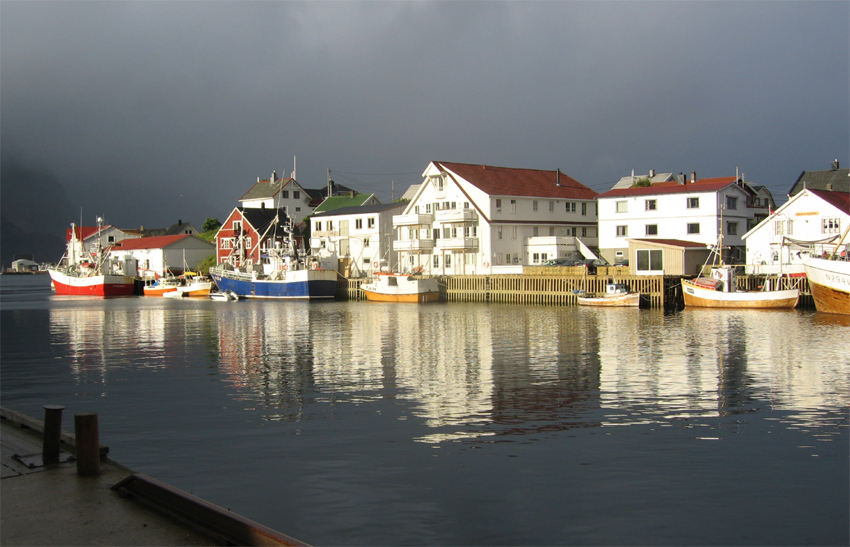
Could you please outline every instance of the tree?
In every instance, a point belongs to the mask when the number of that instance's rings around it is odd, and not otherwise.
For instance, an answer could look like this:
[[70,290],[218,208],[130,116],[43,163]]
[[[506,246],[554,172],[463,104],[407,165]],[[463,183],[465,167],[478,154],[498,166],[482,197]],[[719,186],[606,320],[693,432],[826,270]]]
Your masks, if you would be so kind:
[[218,218],[208,217],[204,222],[202,226],[202,231],[205,232],[217,229],[222,225]]
[[649,178],[639,178],[641,179],[637,179],[633,185],[634,188],[650,187],[652,186],[651,182]]

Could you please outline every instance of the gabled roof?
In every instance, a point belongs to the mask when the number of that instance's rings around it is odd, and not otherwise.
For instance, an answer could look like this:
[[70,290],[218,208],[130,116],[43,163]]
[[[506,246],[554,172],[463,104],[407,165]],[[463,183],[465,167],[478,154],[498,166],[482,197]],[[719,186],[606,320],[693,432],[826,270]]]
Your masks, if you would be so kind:
[[611,188],[614,189],[618,189],[629,188],[633,185],[635,181],[642,179],[648,179],[653,185],[676,180],[673,173],[658,173],[651,176],[649,174],[643,175],[634,175],[623,177]]
[[191,227],[194,232],[199,232],[190,222],[182,223],[182,220],[178,220],[178,222],[174,224],[167,229],[163,235],[174,235],[182,233],[187,227]]
[[354,207],[363,206],[364,203],[374,197],[374,194],[355,194],[354,196],[346,195],[337,195],[326,198],[319,206],[315,208],[314,212],[319,213],[338,209],[346,207]]
[[128,250],[151,249],[164,248],[174,244],[181,240],[195,236],[188,234],[178,234],[180,235],[156,236],[143,238],[125,239],[112,246],[116,250]]
[[810,193],[822,199],[850,216],[850,192],[831,191],[808,189]]
[[[701,179],[694,183],[684,184],[680,184],[676,181],[663,183],[649,187],[630,188],[620,189],[613,189],[598,195],[596,199],[603,198],[632,196],[649,195],[658,195],[684,193],[699,193],[716,192],[728,186],[736,184],[737,178],[732,176],[724,177]],[[752,192],[751,189],[740,186],[738,187],[748,193]]]
[[255,230],[261,234],[271,225],[275,218],[279,218],[280,224],[285,224],[287,217],[285,209],[265,208],[246,208],[240,207],[236,209],[241,213],[242,218],[250,224]]
[[456,174],[490,196],[515,196],[585,200],[595,199],[597,193],[569,176],[556,170],[543,170],[501,167],[445,162],[431,162],[442,170]]
[[239,200],[240,202],[245,201],[274,198],[282,189],[292,185],[301,191],[300,185],[292,178],[284,178],[282,179],[277,179],[272,182],[270,180],[258,180]]
[[[74,234],[78,240],[83,240],[98,232],[98,226],[74,226],[73,228]],[[66,228],[66,241],[70,241],[72,234],[72,228]]]
[[363,206],[353,206],[340,208],[322,212],[313,216],[313,218],[319,217],[347,215],[366,214],[380,212],[397,208],[405,208],[408,204],[405,202],[394,202],[396,203],[371,205]]
[[835,169],[819,171],[803,171],[789,192],[789,196],[792,196],[804,189],[810,189],[840,192],[850,192],[850,169]]

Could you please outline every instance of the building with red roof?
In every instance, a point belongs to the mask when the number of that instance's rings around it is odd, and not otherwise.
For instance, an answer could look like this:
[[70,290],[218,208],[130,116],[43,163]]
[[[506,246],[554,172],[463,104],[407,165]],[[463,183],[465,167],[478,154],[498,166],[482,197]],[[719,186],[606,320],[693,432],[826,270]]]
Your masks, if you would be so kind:
[[526,265],[538,264],[549,259],[587,256],[597,244],[595,191],[556,169],[550,170],[528,169],[433,161],[423,173],[424,180],[401,215],[392,218],[397,238],[392,248],[399,253],[399,265],[401,270],[419,267],[434,274],[453,275],[492,273],[517,273]]

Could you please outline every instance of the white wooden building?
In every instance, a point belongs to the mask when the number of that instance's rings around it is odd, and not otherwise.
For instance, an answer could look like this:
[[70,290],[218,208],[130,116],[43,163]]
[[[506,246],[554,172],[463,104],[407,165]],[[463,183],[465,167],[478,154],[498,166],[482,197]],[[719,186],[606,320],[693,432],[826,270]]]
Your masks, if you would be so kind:
[[[850,192],[803,189],[793,196],[766,219],[743,236],[747,251],[747,273],[763,274],[788,273],[803,273],[802,264],[809,255],[820,256],[825,252],[831,252],[850,225]],[[843,243],[850,243],[850,235]]]
[[196,269],[200,262],[210,256],[215,254],[215,245],[194,235],[181,234],[169,236],[157,236],[145,238],[125,240],[113,246],[110,252],[110,259],[123,264],[129,259],[135,260],[140,277],[147,278],[164,275],[168,272],[175,274],[181,274],[185,271]]
[[423,173],[424,180],[403,212],[392,220],[397,235],[393,247],[398,252],[401,271],[418,268],[435,275],[466,275],[490,273],[521,273],[523,265],[538,264],[544,260],[560,257],[549,255],[557,253],[579,252],[579,237],[587,249],[597,246],[595,192],[558,170],[549,171],[442,162],[431,162]]

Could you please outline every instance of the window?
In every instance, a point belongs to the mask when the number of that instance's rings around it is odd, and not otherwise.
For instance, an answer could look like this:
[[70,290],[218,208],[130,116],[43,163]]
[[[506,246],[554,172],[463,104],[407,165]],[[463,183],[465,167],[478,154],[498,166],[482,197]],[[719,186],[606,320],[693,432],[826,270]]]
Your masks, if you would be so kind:
[[300,212],[301,211],[301,207],[296,207],[295,210],[296,212]]
[[233,224],[233,228],[234,232],[239,233],[241,233],[242,229],[242,221],[234,221]]
[[698,208],[699,208],[699,198],[697,197],[691,197],[687,198],[687,208],[691,209]]
[[581,232],[581,237],[587,237],[587,227],[582,227]]
[[431,212],[431,204],[429,203],[425,205],[425,210],[426,214],[430,214]]
[[584,201],[581,205],[581,214],[582,216],[586,216],[587,212],[587,203],[585,202]]
[[536,226],[532,228],[532,229],[533,232],[532,237],[538,237],[539,235],[539,228]]
[[414,207],[414,214],[419,214],[419,206],[417,205],[415,206]]
[[534,212],[538,211],[538,202],[537,200],[533,200],[532,205],[532,209]]
[[464,237],[477,237],[477,226],[465,226],[464,229]]
[[516,200],[512,200],[510,201],[511,207],[511,213],[516,213],[516,210],[517,204]]
[[687,233],[690,234],[699,234],[700,232],[700,227],[699,223],[688,223],[687,226]]
[[616,233],[617,237],[625,237],[628,235],[627,232],[627,226],[616,226]]
[[327,224],[327,230],[329,231],[333,231],[333,222],[332,220],[328,220],[326,224]]
[[554,236],[555,234],[555,228],[553,227],[549,227],[549,236]]
[[731,210],[735,210],[737,207],[737,197],[731,196],[726,196],[726,208]]
[[727,235],[737,235],[738,227],[738,222],[727,222],[726,229]]
[[645,200],[645,210],[648,211],[655,211],[657,208],[657,200],[653,199],[649,200]]
[[539,253],[533,253],[532,256],[532,263],[536,263],[535,264],[540,262],[540,257]]
[[362,219],[355,219],[355,229],[359,230],[363,228],[363,224]]
[[841,233],[839,229],[840,225],[839,218],[824,218],[822,222],[822,234],[834,234]]
[[469,202],[464,202],[464,209],[469,209],[470,207],[470,206]]
[[503,237],[503,231],[502,226],[498,226],[497,229],[497,239],[501,240]]
[[315,224],[314,230],[317,231],[317,232],[322,230],[322,222],[320,221],[316,221]]
[[656,224],[651,224],[653,225],[645,225],[645,235],[650,236],[658,235],[658,228]]
[[293,191],[293,198],[296,199],[300,199],[300,191]]
[[439,268],[439,255],[435,254],[433,256],[433,267],[435,268]]
[[637,272],[659,271],[663,271],[663,255],[662,250],[637,250]]
[[617,201],[616,204],[616,212],[619,213],[624,213],[628,211],[627,205],[627,201]]
[[501,212],[502,210],[502,200],[500,199],[496,199],[496,212]]
[[371,217],[367,219],[367,228],[372,229],[374,229],[375,225],[375,218],[373,217]]
[[451,262],[452,254],[446,254],[445,257],[444,262],[444,266],[447,268],[451,268]]
[[554,212],[555,204],[555,202],[553,201],[549,201],[549,212]]
[[363,241],[363,247],[369,247],[370,245],[370,237],[366,237]]
[[232,239],[230,238],[221,238],[220,241],[220,248],[223,249],[231,249],[232,247]]
[[774,225],[775,229],[775,235],[793,235],[793,221],[789,220],[777,220]]
[[575,227],[568,227],[567,230],[568,235],[570,235],[574,237],[577,236],[577,227],[573,226]]
[[565,207],[565,212],[570,213],[575,213],[576,211],[576,203],[574,202],[566,202]]
[[512,228],[512,239],[517,239],[517,228],[518,227],[514,226]]
[[107,242],[110,244],[114,244],[115,242],[115,236],[108,236],[107,238]]
[[289,192],[287,191],[282,191],[281,194],[282,199],[288,199],[289,195]]

